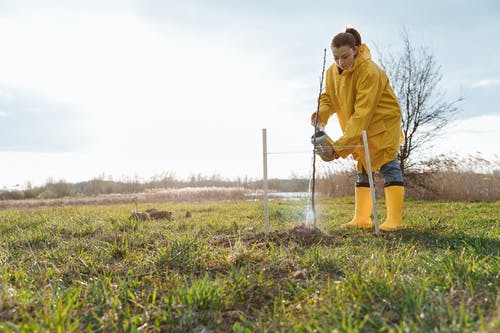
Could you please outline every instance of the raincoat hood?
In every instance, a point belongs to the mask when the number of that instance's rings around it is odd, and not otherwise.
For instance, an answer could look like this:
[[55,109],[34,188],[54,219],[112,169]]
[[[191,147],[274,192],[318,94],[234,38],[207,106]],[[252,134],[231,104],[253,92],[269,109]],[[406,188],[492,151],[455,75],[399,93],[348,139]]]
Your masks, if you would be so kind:
[[345,70],[341,70],[336,64],[333,65],[337,67],[337,72],[341,75],[349,75],[356,71],[356,68],[362,65],[365,61],[370,60],[371,60],[371,53],[369,49],[365,44],[361,44],[359,48],[358,53],[355,57],[353,65],[351,68]]

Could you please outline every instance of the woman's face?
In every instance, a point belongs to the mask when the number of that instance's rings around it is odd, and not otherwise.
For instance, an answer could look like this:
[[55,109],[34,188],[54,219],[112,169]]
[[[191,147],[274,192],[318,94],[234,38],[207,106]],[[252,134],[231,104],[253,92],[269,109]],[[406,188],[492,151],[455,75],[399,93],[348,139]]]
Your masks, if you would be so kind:
[[334,47],[332,50],[334,60],[338,67],[339,67],[343,70],[345,70],[351,68],[354,62],[354,59],[356,55],[356,51],[355,48],[353,48],[347,45],[338,48]]

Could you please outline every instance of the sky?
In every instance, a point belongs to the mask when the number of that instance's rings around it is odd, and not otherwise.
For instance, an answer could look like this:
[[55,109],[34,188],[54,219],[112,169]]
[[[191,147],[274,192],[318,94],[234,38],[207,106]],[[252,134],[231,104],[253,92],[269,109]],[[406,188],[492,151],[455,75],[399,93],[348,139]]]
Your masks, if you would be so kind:
[[[500,123],[500,44],[500,2],[493,0],[461,1],[357,1],[355,5],[345,1],[256,0],[252,1],[206,0],[163,1],[157,0],[0,0],[0,188],[9,189],[21,184],[43,185],[47,180],[83,181],[98,177],[117,180],[134,179],[146,180],[167,173],[185,179],[194,174],[217,175],[230,179],[247,177],[262,178],[262,129],[267,128],[268,155],[268,177],[309,176],[311,171],[310,116],[316,109],[324,48],[328,49],[331,38],[350,24],[357,29],[377,60],[377,52],[397,52],[402,43],[401,34],[405,28],[413,45],[427,47],[435,57],[443,77],[439,87],[451,101],[463,96],[460,112],[423,156],[440,153],[479,153],[489,159],[498,159],[499,150],[495,141]],[[325,130],[334,138],[341,134],[333,118]],[[332,63],[332,55],[327,51],[327,66]]]

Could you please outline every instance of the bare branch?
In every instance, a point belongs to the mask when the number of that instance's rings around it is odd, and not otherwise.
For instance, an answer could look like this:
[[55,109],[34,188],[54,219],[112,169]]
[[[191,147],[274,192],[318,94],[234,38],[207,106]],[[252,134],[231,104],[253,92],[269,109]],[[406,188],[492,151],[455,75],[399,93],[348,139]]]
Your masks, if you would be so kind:
[[436,62],[433,54],[426,47],[414,48],[406,30],[402,31],[402,50],[399,54],[384,56],[377,47],[380,54],[379,59],[381,66],[386,72],[396,95],[401,103],[402,113],[402,128],[405,141],[401,147],[399,157],[402,168],[410,168],[418,163],[411,160],[415,152],[432,143],[432,142],[460,109],[459,105],[463,99],[447,100],[445,94],[439,87],[442,79],[441,68]]

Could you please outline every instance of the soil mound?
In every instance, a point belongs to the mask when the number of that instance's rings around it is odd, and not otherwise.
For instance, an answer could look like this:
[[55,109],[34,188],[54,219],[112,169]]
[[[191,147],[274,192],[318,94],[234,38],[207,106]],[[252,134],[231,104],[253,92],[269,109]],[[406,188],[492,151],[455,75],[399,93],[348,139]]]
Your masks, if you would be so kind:
[[346,234],[327,234],[319,229],[310,227],[305,225],[298,225],[291,229],[282,231],[276,231],[270,232],[268,236],[264,233],[252,234],[246,234],[235,236],[217,236],[210,240],[210,243],[215,245],[230,246],[234,245],[236,241],[243,242],[248,244],[267,245],[271,243],[275,243],[279,244],[286,243],[297,243],[304,246],[308,246],[324,244],[325,245],[331,244],[335,241],[346,237]]

